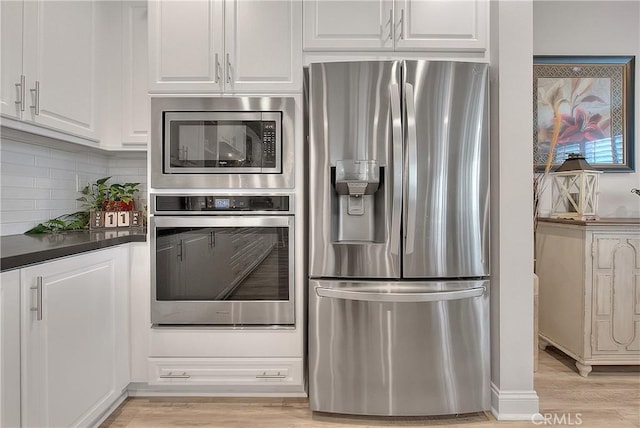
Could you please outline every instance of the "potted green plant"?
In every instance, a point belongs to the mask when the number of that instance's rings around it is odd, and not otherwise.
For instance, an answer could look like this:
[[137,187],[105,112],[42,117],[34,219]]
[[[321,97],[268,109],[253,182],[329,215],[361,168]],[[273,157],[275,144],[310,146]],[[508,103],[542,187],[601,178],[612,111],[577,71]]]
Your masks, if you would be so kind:
[[106,182],[112,177],[105,177],[97,180],[95,183],[90,183],[80,191],[84,195],[76,200],[84,203],[84,207],[91,211],[131,211],[135,209],[134,197],[138,190],[139,183],[109,184]]

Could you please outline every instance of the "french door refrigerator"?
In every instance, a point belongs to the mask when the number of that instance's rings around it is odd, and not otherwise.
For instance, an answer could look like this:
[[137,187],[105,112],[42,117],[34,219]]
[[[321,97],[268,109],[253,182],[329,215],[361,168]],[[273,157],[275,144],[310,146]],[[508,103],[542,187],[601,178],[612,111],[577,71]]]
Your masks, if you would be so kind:
[[312,411],[376,415],[429,415],[479,412],[490,408],[489,315],[489,273],[488,66],[478,62],[398,61],[311,63],[306,81],[308,150],[309,278],[309,394]]

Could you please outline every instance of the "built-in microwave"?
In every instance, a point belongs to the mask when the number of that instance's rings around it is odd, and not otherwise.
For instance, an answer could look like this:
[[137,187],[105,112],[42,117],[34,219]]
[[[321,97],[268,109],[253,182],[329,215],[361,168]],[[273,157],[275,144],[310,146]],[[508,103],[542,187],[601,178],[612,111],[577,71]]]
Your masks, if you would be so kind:
[[154,97],[151,101],[151,187],[157,189],[196,188],[200,189],[221,188],[293,188],[293,170],[295,102],[291,97]]

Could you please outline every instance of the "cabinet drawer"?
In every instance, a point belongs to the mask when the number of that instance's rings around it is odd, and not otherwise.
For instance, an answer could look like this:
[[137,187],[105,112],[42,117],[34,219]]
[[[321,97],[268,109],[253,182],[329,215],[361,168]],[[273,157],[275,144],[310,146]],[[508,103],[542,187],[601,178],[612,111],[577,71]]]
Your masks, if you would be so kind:
[[302,360],[293,358],[287,359],[229,359],[207,358],[149,358],[149,385],[227,385],[241,386],[296,385],[302,383],[303,377]]

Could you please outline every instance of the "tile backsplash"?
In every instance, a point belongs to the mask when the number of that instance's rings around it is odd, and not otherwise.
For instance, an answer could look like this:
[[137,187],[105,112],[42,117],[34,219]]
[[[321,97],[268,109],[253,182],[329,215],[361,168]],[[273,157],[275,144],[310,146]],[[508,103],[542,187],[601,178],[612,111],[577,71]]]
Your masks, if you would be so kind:
[[79,210],[83,204],[75,200],[82,195],[78,192],[89,183],[106,176],[112,176],[108,183],[140,182],[139,204],[146,204],[147,182],[147,166],[146,153],[130,152],[105,153],[94,151],[71,151],[3,139],[0,148],[0,236],[20,234],[41,222],[65,214],[69,214]]

